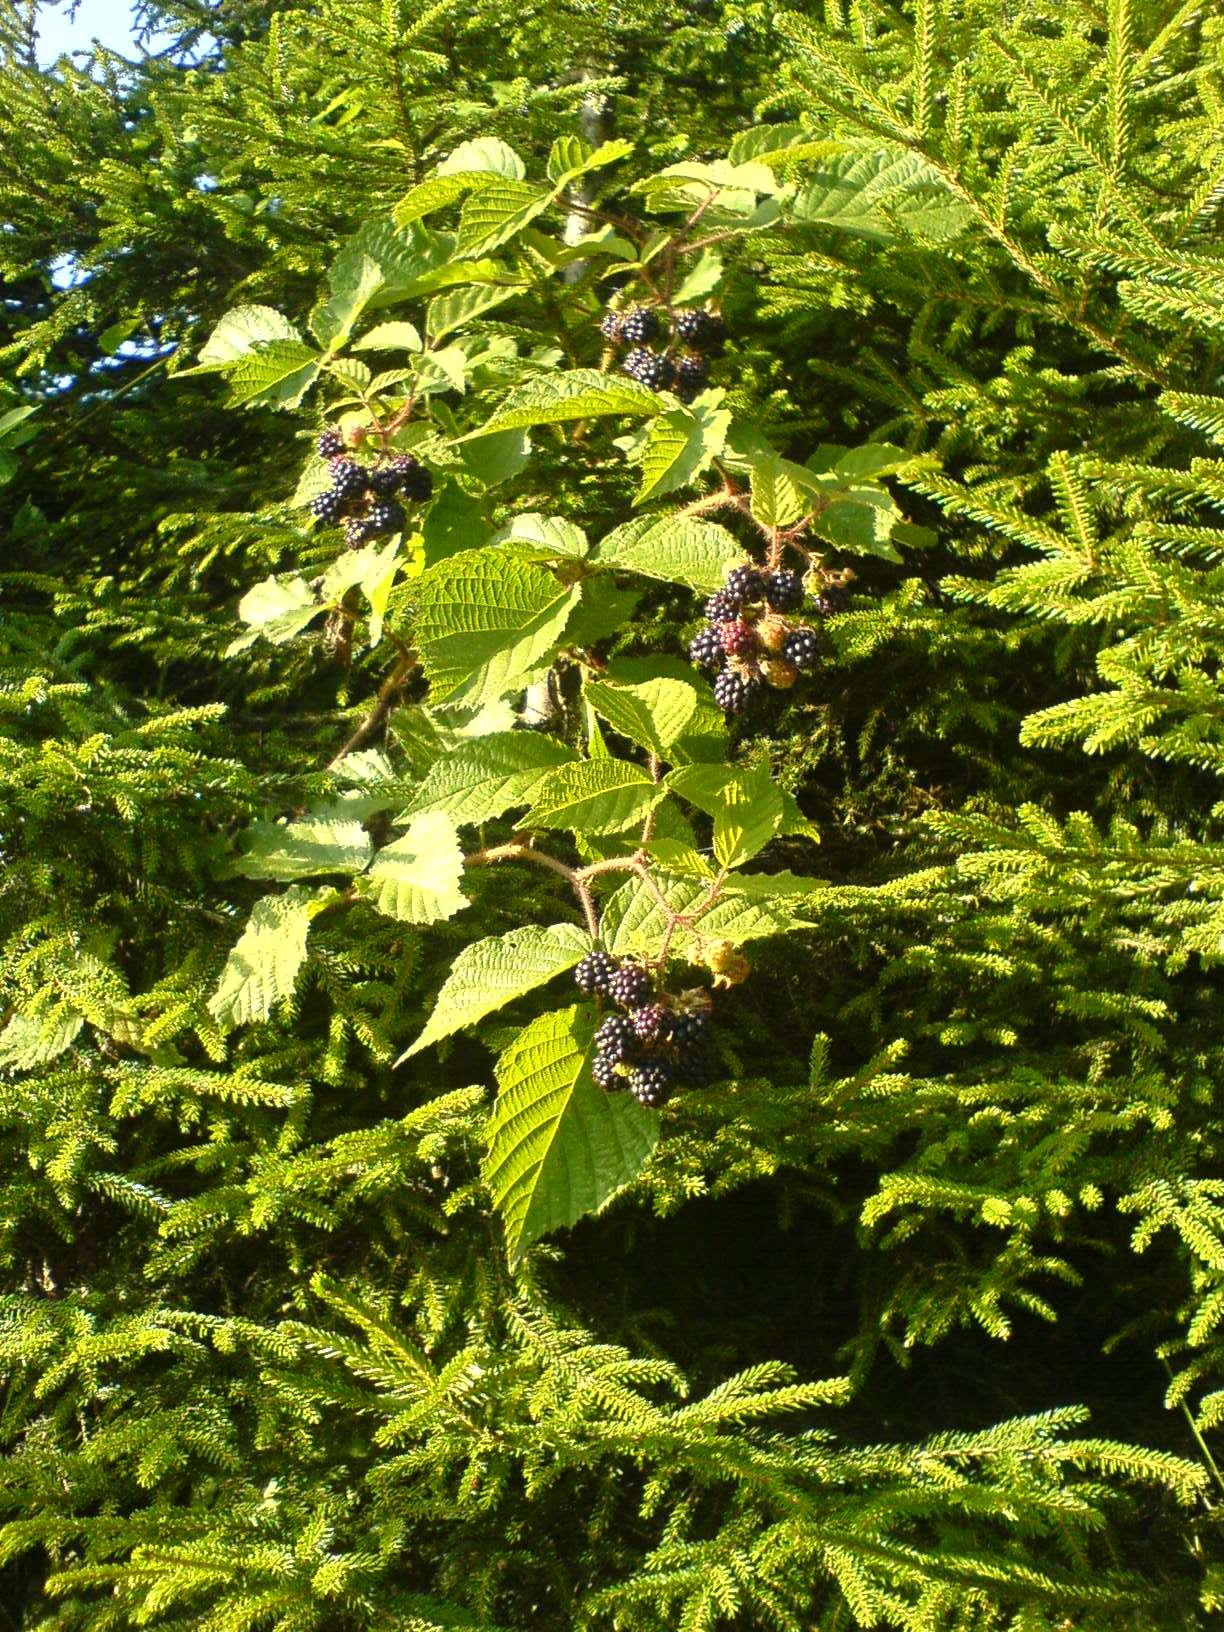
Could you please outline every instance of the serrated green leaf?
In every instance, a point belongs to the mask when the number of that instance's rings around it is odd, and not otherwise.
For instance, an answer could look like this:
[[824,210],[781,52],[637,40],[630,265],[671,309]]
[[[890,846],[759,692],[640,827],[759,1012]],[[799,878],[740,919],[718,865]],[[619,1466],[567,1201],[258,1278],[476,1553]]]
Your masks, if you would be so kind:
[[514,287],[477,285],[452,291],[431,301],[427,310],[426,330],[436,340],[461,328],[510,299],[520,291]]
[[322,609],[305,580],[297,575],[290,578],[271,577],[253,586],[238,603],[238,615],[254,632],[238,639],[227,649],[227,653],[237,652],[250,646],[259,635],[276,644],[285,643],[305,628]]
[[[738,877],[724,884],[715,903],[699,915],[694,928],[705,942],[727,940],[735,944],[792,932],[807,923],[802,911],[803,891],[782,891],[780,887],[763,894],[749,879]],[[601,938],[606,949],[618,956],[655,955],[667,930],[667,920],[655,898],[643,883],[635,879],[618,889],[607,901],[601,920]],[[709,884],[698,879],[658,872],[657,881],[673,913],[691,914],[707,900]],[[679,956],[696,956],[700,948],[691,929],[682,926],[673,933],[671,948]],[[766,875],[761,882],[772,888],[778,881]],[[812,880],[810,894],[821,887]]]
[[14,1012],[0,1034],[0,1067],[25,1071],[35,1070],[57,1058],[69,1048],[84,1026],[84,1015],[62,1003],[57,1003],[45,1014]]
[[431,765],[403,815],[440,809],[458,825],[484,823],[517,806],[529,805],[535,787],[550,770],[575,758],[572,750],[551,738],[527,730],[493,734],[466,742]]
[[698,707],[698,694],[693,686],[677,679],[657,678],[634,685],[616,684],[609,681],[588,682],[584,688],[584,698],[604,720],[623,736],[664,758],[692,721]]
[[871,554],[896,563],[902,559],[890,540],[893,527],[902,517],[890,495],[884,489],[862,487],[836,493],[828,507],[813,520],[812,526],[817,535],[848,551]]
[[457,249],[460,256],[475,256],[488,253],[510,242],[518,232],[550,205],[554,195],[521,180],[499,177],[468,193],[460,215]]
[[237,362],[228,373],[230,392],[228,406],[265,406],[287,409],[299,406],[306,393],[318,378],[322,360],[320,356],[299,340],[266,341]]
[[433,700],[475,707],[514,690],[558,642],[580,595],[580,586],[563,586],[552,575],[501,550],[488,548],[456,554],[427,569],[417,585],[416,644],[431,684]]
[[721,255],[714,248],[706,248],[700,252],[672,294],[672,303],[677,306],[703,299],[715,290],[722,278],[724,267]]
[[219,1024],[225,1028],[267,1019],[276,1003],[291,995],[305,955],[310,922],[335,893],[329,889],[311,889],[296,883],[281,895],[267,895],[257,902],[242,934],[228,957],[217,989],[207,1006]]
[[575,966],[592,945],[586,932],[571,924],[559,924],[548,927],[526,926],[467,945],[456,958],[422,1033],[396,1062],[396,1066],[435,1043],[466,1028]]
[[390,321],[377,325],[356,341],[353,350],[396,350],[421,351],[423,342],[420,333],[414,325],[405,321]]
[[228,312],[220,319],[199,353],[199,369],[183,372],[194,372],[227,367],[254,351],[257,346],[279,340],[301,343],[297,330],[281,313],[272,308],[260,305],[244,305]]
[[[530,453],[530,440],[526,431],[509,430],[459,445],[458,451],[465,472],[486,487],[494,486],[510,479],[526,468]],[[469,537],[466,547],[472,547],[474,541]]]
[[731,412],[698,399],[690,408],[681,408],[664,413],[650,422],[640,456],[643,477],[633,503],[640,504],[692,483],[724,449],[731,420]]
[[595,369],[575,369],[536,377],[511,392],[486,423],[458,440],[469,441],[507,429],[524,428],[609,415],[653,416],[667,410],[667,403],[655,393],[632,381],[618,379]]
[[361,871],[369,861],[371,847],[368,835],[358,821],[338,822],[322,820],[306,820],[292,823],[257,823],[246,831],[246,850],[231,863],[231,870],[241,876],[284,881],[333,873],[352,873]]
[[449,153],[439,164],[436,172],[439,177],[472,173],[485,174],[519,180],[525,178],[526,168],[520,156],[505,141],[495,137],[482,137],[464,142]]
[[663,796],[664,790],[639,766],[619,759],[602,758],[560,766],[546,775],[536,787],[531,808],[519,824],[520,828],[560,828],[582,833],[599,834],[616,832],[641,819]]
[[796,220],[835,227],[882,242],[893,241],[906,232],[931,240],[940,241],[960,234],[972,218],[972,211],[950,192],[940,172],[916,152],[896,146],[846,144],[843,151],[823,157],[793,200],[791,212]]
[[623,139],[609,140],[593,149],[578,137],[562,136],[554,141],[547,164],[547,175],[557,189],[565,186],[585,175],[606,167],[633,153],[633,143]]
[[366,254],[356,256],[345,256],[333,267],[329,279],[332,291],[331,296],[312,311],[309,321],[310,332],[327,352],[335,352],[347,341],[354,323],[384,283],[381,269],[377,262]]
[[513,1265],[532,1242],[598,1209],[640,1172],[658,1140],[658,1117],[625,1094],[608,1094],[595,1087],[588,1070],[594,1023],[589,1011],[575,1007],[535,1019],[502,1054],[497,1069],[499,1092],[488,1130],[488,1152],[482,1173],[504,1222],[508,1255]]
[[597,545],[593,555],[601,566],[683,585],[706,594],[721,587],[730,569],[747,561],[744,551],[730,532],[718,525],[700,519],[668,516],[639,517],[617,528]]
[[460,888],[464,860],[453,821],[440,810],[429,810],[413,816],[405,834],[378,851],[368,871],[357,882],[357,888],[385,915],[410,924],[424,925],[448,919],[469,903]]
[[528,560],[581,559],[589,553],[589,541],[581,528],[565,518],[549,516],[536,512],[525,512],[517,515],[494,535],[493,543],[512,546],[517,554]]
[[485,545],[492,534],[483,503],[453,481],[446,478],[435,491],[435,495],[426,513],[423,528],[425,562],[431,567],[444,559]]
[[765,528],[783,528],[791,526],[811,508],[812,495],[796,477],[789,462],[776,455],[755,457],[751,462],[750,506],[753,517]]
[[666,779],[668,788],[713,818],[714,855],[721,867],[736,868],[754,856],[783,828],[785,809],[783,797],[764,766],[747,768],[710,764],[694,764],[673,770]]

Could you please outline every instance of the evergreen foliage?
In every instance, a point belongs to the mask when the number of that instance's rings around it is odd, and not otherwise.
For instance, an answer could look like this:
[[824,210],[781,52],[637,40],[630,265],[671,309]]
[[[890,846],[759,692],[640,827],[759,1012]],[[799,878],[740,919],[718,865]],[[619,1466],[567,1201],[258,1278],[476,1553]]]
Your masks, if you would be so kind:
[[[1212,1625],[1224,1604],[1214,1449],[1224,1418],[1224,1031],[1214,985],[1224,946],[1223,468],[1221,26],[1207,7],[1164,0],[763,7],[733,1],[438,7],[409,0],[149,0],[139,16],[170,40],[157,54],[35,66],[22,7],[0,27],[0,1114],[1,1622],[28,1632],[698,1629],[1165,1632]],[[712,1038],[708,1086],[684,1083],[669,1038]],[[412,490],[370,472],[411,453]]]

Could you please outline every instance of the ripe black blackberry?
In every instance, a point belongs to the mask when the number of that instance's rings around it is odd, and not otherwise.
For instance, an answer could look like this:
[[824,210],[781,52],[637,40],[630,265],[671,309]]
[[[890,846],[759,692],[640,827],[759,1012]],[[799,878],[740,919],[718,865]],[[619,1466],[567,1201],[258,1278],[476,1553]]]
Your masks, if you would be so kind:
[[712,1043],[712,1027],[708,1016],[694,1012],[682,1012],[674,1016],[670,1040],[682,1063],[689,1055],[709,1048]]
[[369,474],[365,468],[353,460],[340,458],[332,461],[331,470],[333,490],[342,497],[355,497],[366,491],[369,481]]
[[658,1003],[649,1003],[635,1010],[632,1017],[631,1025],[636,1038],[647,1047],[653,1047],[668,1040],[671,1032],[671,1010]]
[[809,670],[815,666],[819,655],[820,641],[816,631],[806,626],[797,628],[788,636],[783,648],[783,658],[800,670]]
[[847,610],[850,604],[850,592],[842,585],[828,585],[815,599],[813,603],[814,609],[820,616],[825,617]]
[[332,459],[342,454],[345,449],[345,442],[342,433],[335,427],[328,425],[320,435],[317,442],[317,451],[320,458],[327,459]]
[[370,535],[367,521],[364,517],[356,516],[350,516],[345,523],[344,537],[347,547],[354,550],[361,547]]
[[401,531],[406,523],[405,513],[400,505],[393,500],[387,499],[375,499],[369,506],[366,517],[367,536],[374,536]]
[[672,1074],[668,1066],[660,1061],[646,1063],[634,1069],[629,1078],[629,1088],[635,1099],[646,1108],[658,1108],[667,1102],[672,1093]]
[[689,646],[689,658],[698,667],[718,670],[725,666],[726,658],[718,629],[711,625],[705,625],[693,638]]
[[804,597],[802,581],[796,573],[788,569],[780,569],[770,574],[765,583],[765,596],[770,607],[777,612],[795,611],[802,606]]
[[721,319],[715,314],[702,309],[685,309],[673,313],[673,329],[676,336],[686,344],[706,350],[722,343],[725,338],[725,327]]
[[604,1019],[596,1032],[594,1039],[597,1053],[615,1063],[632,1060],[637,1051],[634,1023],[623,1016],[611,1015]]
[[729,656],[747,656],[756,650],[758,642],[754,629],[750,625],[738,620],[723,623],[718,630],[724,652]]
[[586,954],[574,969],[574,980],[581,991],[588,995],[608,993],[609,979],[618,971],[619,966],[614,958],[605,952],[597,950]]
[[410,502],[425,503],[433,494],[433,478],[430,470],[407,454],[395,462],[400,472],[400,492],[403,498]]
[[390,462],[375,467],[369,474],[369,486],[374,493],[383,496],[389,496],[398,492],[401,484],[400,472],[394,468],[394,464]]
[[635,377],[643,385],[652,390],[660,390],[669,387],[674,379],[674,369],[670,359],[665,356],[647,350],[645,354],[646,359],[639,367]]
[[622,371],[632,378],[638,379],[642,369],[648,366],[653,355],[649,348],[639,346],[631,349],[624,357],[621,364]]
[[638,306],[623,314],[620,321],[621,338],[629,345],[638,346],[654,338],[659,329],[659,320],[657,312],[651,308]]
[[604,314],[600,324],[600,331],[604,338],[611,344],[619,344],[623,338],[622,326],[623,318],[620,312],[609,311]]
[[615,1062],[607,1056],[596,1054],[591,1061],[591,1076],[598,1087],[608,1092],[624,1089],[626,1085],[626,1079],[619,1073]]
[[653,988],[651,978],[641,966],[629,964],[619,969],[609,978],[606,990],[610,999],[624,1009],[632,1011],[646,1004],[652,995]]
[[699,393],[709,381],[709,367],[706,359],[694,353],[689,353],[679,359],[675,367],[676,390],[683,400],[689,401]]
[[715,678],[713,687],[714,701],[728,715],[743,711],[747,706],[751,696],[751,688],[746,680],[734,671],[726,670]]
[[713,624],[719,624],[738,619],[742,609],[742,600],[725,589],[716,593],[706,601],[704,611],[706,618]]
[[766,586],[764,576],[758,568],[750,564],[735,567],[728,575],[723,591],[742,602],[759,602],[764,596]]
[[333,489],[329,489],[312,498],[308,507],[312,516],[327,525],[335,524],[340,518],[344,503],[344,497]]

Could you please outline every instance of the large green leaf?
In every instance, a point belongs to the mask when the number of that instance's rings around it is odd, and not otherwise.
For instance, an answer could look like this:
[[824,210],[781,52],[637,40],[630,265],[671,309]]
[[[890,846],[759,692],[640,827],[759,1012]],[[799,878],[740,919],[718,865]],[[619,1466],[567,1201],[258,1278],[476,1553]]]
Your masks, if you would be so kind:
[[305,955],[310,922],[335,894],[329,889],[310,889],[297,883],[280,895],[267,895],[256,903],[243,933],[229,955],[216,991],[207,1006],[221,1026],[229,1027],[266,1019],[277,1002],[291,995]]
[[520,291],[514,287],[479,285],[451,291],[436,297],[429,304],[426,317],[426,331],[435,341],[466,326],[511,298]]
[[700,519],[670,516],[637,518],[613,530],[595,547],[594,556],[602,566],[684,585],[700,592],[710,592],[721,587],[730,569],[747,561],[744,551],[731,533],[721,526]]
[[359,892],[369,897],[380,912],[404,922],[421,925],[448,919],[469,903],[459,887],[464,863],[453,821],[440,810],[430,810],[413,817],[405,834],[378,851],[368,871],[357,881]]
[[663,758],[689,725],[698,707],[698,693],[692,685],[676,679],[656,678],[634,685],[618,684],[608,681],[588,682],[583,692],[587,702],[615,731]]
[[515,178],[498,177],[469,192],[461,212],[457,247],[460,255],[473,256],[487,253],[507,243],[551,203],[554,195]]
[[534,512],[524,512],[515,516],[495,536],[493,542],[512,545],[515,553],[526,559],[545,561],[561,559],[581,559],[589,553],[589,543],[583,529],[567,519]]
[[228,373],[230,389],[229,406],[266,406],[285,409],[299,407],[306,393],[319,377],[322,358],[298,339],[266,341],[239,360]]
[[640,504],[692,483],[723,450],[731,420],[730,412],[715,405],[722,396],[721,392],[708,394],[715,402],[706,402],[699,398],[691,407],[674,409],[651,421],[640,455],[642,475],[635,503]]
[[[807,881],[804,888],[786,889],[776,878],[763,881],[777,889],[765,894],[748,880],[734,879],[723,885],[716,902],[698,918],[695,930],[681,927],[672,938],[672,951],[683,956],[697,956],[701,944],[728,940],[736,944],[787,933],[803,926],[807,921],[802,909],[804,896],[814,894],[821,886],[815,881]],[[636,878],[618,889],[608,900],[601,920],[601,936],[606,949],[617,955],[656,955],[667,929],[667,920],[652,892]],[[708,881],[674,875],[655,873],[671,911],[687,915],[707,899]]]
[[225,368],[251,353],[258,346],[273,341],[301,341],[297,330],[278,310],[262,305],[246,305],[230,310],[220,319],[199,353],[198,367],[185,373]]
[[382,271],[377,262],[365,254],[354,257],[346,255],[332,270],[330,278],[332,292],[328,300],[315,308],[309,320],[310,330],[320,345],[330,351],[338,350],[347,340],[357,319],[384,283]]
[[617,833],[635,821],[642,820],[665,792],[640,766],[608,757],[559,766],[547,774],[535,788],[532,806],[519,825],[524,828],[562,828],[586,834]]
[[573,967],[591,949],[590,937],[571,923],[547,927],[527,926],[465,946],[454,962],[423,1032],[397,1061],[397,1065],[435,1043],[466,1028]]
[[313,820],[291,823],[260,823],[248,830],[246,851],[232,863],[232,870],[246,877],[285,880],[335,873],[356,873],[366,866],[370,855],[370,840],[360,823]]
[[270,641],[279,644],[290,640],[311,622],[323,609],[304,578],[296,575],[288,578],[271,577],[256,584],[244,595],[238,606],[238,615],[252,632],[235,640],[227,650],[227,655],[246,649],[261,635]]
[[665,411],[668,405],[660,396],[635,382],[591,369],[576,369],[538,376],[513,390],[485,424],[459,440],[471,440],[507,429],[524,428],[608,415],[652,416]]
[[767,767],[733,767],[710,764],[694,764],[675,769],[667,778],[668,787],[714,818],[713,836],[715,857],[721,867],[736,868],[757,854],[783,827],[785,809],[782,795],[771,779]]
[[539,781],[558,765],[574,760],[573,751],[553,739],[530,731],[512,731],[470,740],[432,765],[416,792],[404,815],[433,810],[442,811],[458,825],[490,821],[515,806],[528,804]]
[[890,241],[907,232],[936,242],[958,235],[972,218],[972,211],[951,192],[939,171],[920,155],[898,146],[863,146],[847,144],[843,152],[822,159],[794,200],[791,210],[796,220],[831,226],[880,241]]
[[580,596],[579,586],[564,586],[554,576],[499,549],[480,549],[450,556],[427,570],[417,586],[416,644],[431,684],[433,700],[476,707],[517,688],[557,643]]
[[504,1222],[508,1254],[513,1265],[533,1241],[598,1209],[640,1172],[657,1142],[659,1119],[625,1093],[607,1094],[593,1084],[588,1065],[594,1023],[589,1011],[577,1006],[533,1020],[502,1054],[497,1071],[499,1092],[488,1130],[488,1153],[482,1172]]

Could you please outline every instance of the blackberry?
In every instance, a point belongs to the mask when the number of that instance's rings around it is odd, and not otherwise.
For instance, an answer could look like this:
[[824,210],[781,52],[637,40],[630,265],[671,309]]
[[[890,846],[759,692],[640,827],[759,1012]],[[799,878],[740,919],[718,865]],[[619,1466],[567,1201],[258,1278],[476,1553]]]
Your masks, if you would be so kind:
[[799,670],[811,670],[815,665],[819,656],[820,642],[816,631],[808,627],[798,627],[787,638],[783,648],[783,659]]
[[369,472],[354,460],[341,458],[333,461],[331,467],[333,490],[342,497],[354,497],[366,491],[369,481]]
[[713,687],[714,701],[728,715],[743,711],[747,707],[751,693],[751,687],[741,676],[727,669],[715,679]]
[[634,1012],[631,1023],[633,1032],[641,1043],[651,1046],[667,1041],[671,1033],[671,1012],[660,1003],[650,1003],[639,1008]]
[[847,610],[850,603],[850,593],[845,587],[837,585],[828,585],[814,600],[814,608],[820,616],[827,617]]
[[374,536],[401,531],[406,523],[405,513],[399,504],[389,499],[375,499],[369,506],[366,517],[367,536]]
[[353,516],[346,519],[344,535],[347,547],[354,550],[361,547],[369,536],[368,523],[364,517]]
[[645,970],[636,965],[625,965],[609,977],[606,989],[608,997],[619,1006],[627,1010],[634,1010],[646,1004],[652,995],[652,982]]
[[433,478],[430,470],[407,454],[395,462],[399,469],[400,479],[400,491],[403,498],[410,502],[425,503],[433,494]]
[[593,951],[583,957],[574,970],[574,980],[581,991],[588,995],[608,993],[610,977],[617,972],[619,967],[615,959],[604,951]]
[[689,646],[689,657],[696,667],[720,670],[725,664],[726,659],[718,629],[711,625],[705,625],[693,638]]
[[623,324],[622,313],[609,311],[604,314],[600,324],[600,331],[604,338],[614,345],[620,343],[623,338],[622,326]]
[[796,573],[787,569],[781,569],[770,574],[765,584],[765,596],[770,607],[777,612],[794,611],[802,606],[804,597],[802,582]]
[[649,389],[657,391],[669,387],[674,378],[674,368],[669,358],[646,350],[645,360],[639,367],[635,377],[643,385]]
[[684,309],[676,312],[673,317],[673,330],[678,339],[691,346],[707,349],[722,342],[725,338],[725,326],[717,315],[702,309]]
[[626,354],[621,364],[622,371],[632,378],[639,379],[642,369],[649,366],[654,355],[649,348],[636,346]]
[[686,401],[692,400],[708,382],[709,368],[706,359],[693,352],[682,357],[676,365],[675,372],[677,393]]
[[708,1016],[693,1012],[683,1012],[674,1016],[670,1040],[682,1060],[690,1054],[709,1049],[712,1042],[712,1029]]
[[400,473],[391,462],[375,467],[369,474],[369,486],[374,493],[383,496],[391,496],[399,490],[401,483]]
[[721,624],[719,632],[724,652],[729,656],[747,656],[757,648],[757,639],[754,629],[744,622],[737,620]]
[[629,1090],[639,1103],[648,1108],[658,1108],[665,1104],[671,1096],[672,1086],[672,1074],[668,1066],[661,1062],[650,1062],[634,1069],[629,1078]]
[[344,502],[343,496],[331,488],[313,497],[309,504],[310,513],[317,519],[328,525],[335,524],[340,518]]
[[623,315],[620,320],[620,329],[621,337],[628,345],[639,346],[651,339],[658,333],[659,321],[657,313],[651,308],[638,306],[633,308]]
[[345,449],[345,443],[342,433],[335,427],[328,425],[320,435],[317,442],[317,451],[320,458],[331,459],[341,455]]
[[637,1052],[634,1023],[622,1016],[612,1015],[604,1019],[595,1034],[595,1045],[598,1054],[614,1063],[630,1061]]
[[763,598],[766,588],[765,578],[758,568],[749,563],[735,568],[728,575],[723,591],[742,602],[757,602]]
[[622,1090],[626,1085],[625,1078],[617,1071],[616,1064],[611,1058],[596,1054],[592,1060],[591,1067],[591,1074],[596,1086],[607,1092]]
[[740,599],[725,589],[716,593],[706,601],[704,609],[706,618],[713,624],[725,623],[738,619],[743,606]]

